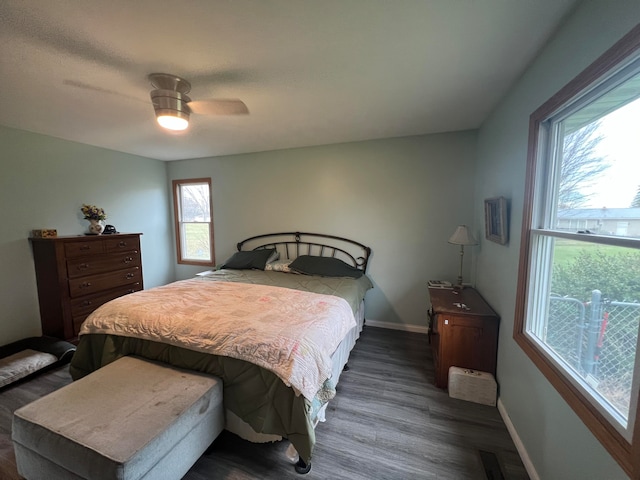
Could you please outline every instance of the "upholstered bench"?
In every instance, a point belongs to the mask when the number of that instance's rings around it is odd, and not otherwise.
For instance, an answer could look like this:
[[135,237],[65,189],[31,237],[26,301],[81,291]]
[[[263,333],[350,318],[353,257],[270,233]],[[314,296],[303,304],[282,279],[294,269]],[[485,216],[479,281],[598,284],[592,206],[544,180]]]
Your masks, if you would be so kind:
[[19,409],[14,412],[12,435],[19,473],[28,480],[112,479],[123,480],[136,480],[181,479],[223,429],[222,382],[216,377],[179,369],[134,357],[124,357],[89,375]]

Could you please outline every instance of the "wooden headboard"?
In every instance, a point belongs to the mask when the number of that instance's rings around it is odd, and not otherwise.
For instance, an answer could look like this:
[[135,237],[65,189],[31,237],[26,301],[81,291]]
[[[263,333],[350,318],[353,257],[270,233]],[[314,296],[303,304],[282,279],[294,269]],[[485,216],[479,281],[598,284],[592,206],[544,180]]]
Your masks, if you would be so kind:
[[294,259],[302,255],[333,257],[342,260],[366,273],[369,258],[371,254],[371,248],[358,242],[341,237],[330,235],[300,232],[285,232],[283,233],[272,233],[254,236],[246,239],[237,244],[238,251],[274,248],[278,251],[281,259]]

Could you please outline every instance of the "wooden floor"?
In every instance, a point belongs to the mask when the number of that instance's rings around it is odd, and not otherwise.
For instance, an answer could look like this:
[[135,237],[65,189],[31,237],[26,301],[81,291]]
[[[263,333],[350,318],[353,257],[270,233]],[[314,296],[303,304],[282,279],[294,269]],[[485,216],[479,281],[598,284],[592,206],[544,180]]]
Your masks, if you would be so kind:
[[[447,392],[433,387],[434,373],[431,352],[425,335],[366,327],[349,360],[350,370],[342,374],[336,398],[329,405],[326,422],[319,424],[316,430],[317,441],[311,472],[306,475],[297,475],[285,454],[288,443],[252,444],[224,431],[208,452],[200,458],[184,478],[188,480],[222,479],[233,480],[258,479],[338,480],[471,479],[529,479],[496,408],[449,398]],[[7,480],[17,478],[10,439],[12,412],[17,408],[70,382],[68,367],[62,367],[0,392],[0,479]],[[487,470],[481,459],[480,451],[494,453],[495,467]]]

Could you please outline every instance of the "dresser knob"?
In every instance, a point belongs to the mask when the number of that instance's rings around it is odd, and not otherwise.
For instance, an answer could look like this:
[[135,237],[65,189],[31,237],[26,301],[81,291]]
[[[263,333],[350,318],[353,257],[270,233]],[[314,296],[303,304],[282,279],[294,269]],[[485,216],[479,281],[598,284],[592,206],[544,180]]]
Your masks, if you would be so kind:
[[88,306],[92,305],[92,302],[89,300],[85,300],[83,303],[84,306]]
[[91,282],[85,282],[80,285],[80,288],[87,288],[92,286]]
[[127,246],[127,242],[125,241],[120,241],[118,245],[120,247],[125,247]]
[[127,279],[130,279],[134,277],[136,275],[132,273],[127,273],[126,276]]
[[134,260],[133,257],[129,256],[130,257],[125,257],[124,259],[124,263],[126,264],[132,262]]
[[77,269],[80,270],[85,270],[89,268],[89,264],[85,263],[78,265]]

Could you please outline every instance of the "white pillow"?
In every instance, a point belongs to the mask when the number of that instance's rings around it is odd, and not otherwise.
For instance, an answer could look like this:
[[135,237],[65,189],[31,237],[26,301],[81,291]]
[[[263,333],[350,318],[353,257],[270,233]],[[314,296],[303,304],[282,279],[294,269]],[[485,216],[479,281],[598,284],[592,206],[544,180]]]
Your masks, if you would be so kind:
[[278,260],[265,264],[265,271],[287,272],[287,273],[291,272],[289,266],[293,260],[291,259],[284,260]]

